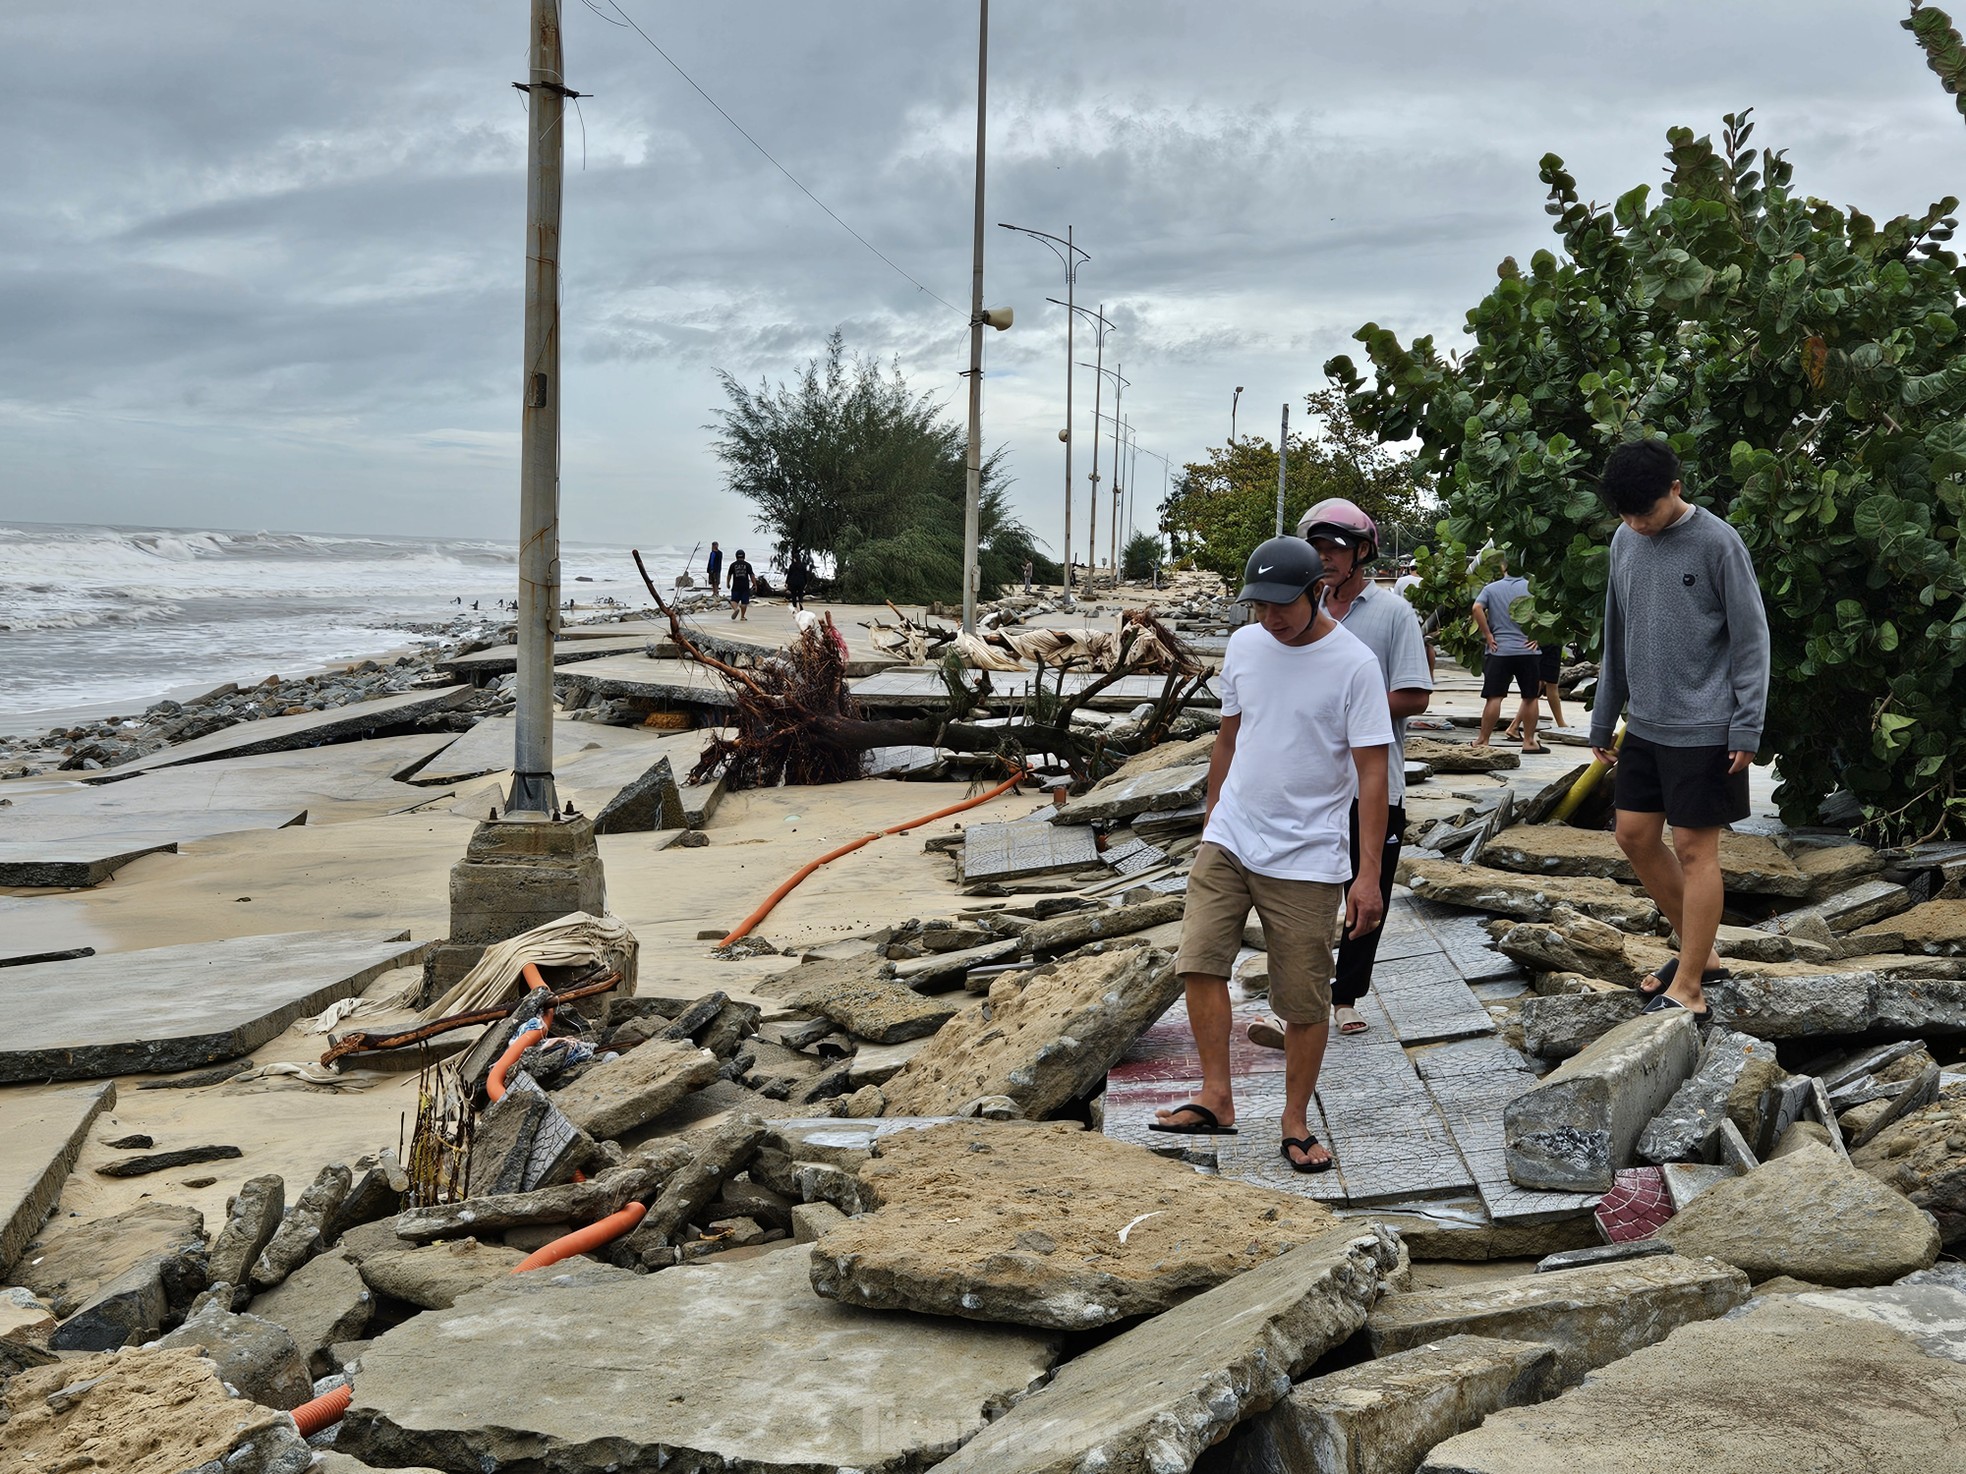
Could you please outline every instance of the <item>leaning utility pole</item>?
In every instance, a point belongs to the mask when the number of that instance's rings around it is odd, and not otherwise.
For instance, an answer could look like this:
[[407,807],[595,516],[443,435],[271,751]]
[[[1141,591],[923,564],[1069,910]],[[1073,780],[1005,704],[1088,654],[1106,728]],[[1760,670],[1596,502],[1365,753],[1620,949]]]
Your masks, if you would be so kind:
[[975,167],[973,254],[965,505],[962,631],[973,634],[979,581],[981,469],[980,465],[982,376],[985,180],[988,0],[979,0],[978,86]]
[[563,168],[563,113],[569,90],[564,85],[558,5],[554,0],[532,0],[532,42],[529,84],[529,144],[521,459],[521,500],[515,761],[506,813],[553,813],[558,806],[552,769],[553,642],[558,622],[560,575],[558,552],[559,450],[559,255]]

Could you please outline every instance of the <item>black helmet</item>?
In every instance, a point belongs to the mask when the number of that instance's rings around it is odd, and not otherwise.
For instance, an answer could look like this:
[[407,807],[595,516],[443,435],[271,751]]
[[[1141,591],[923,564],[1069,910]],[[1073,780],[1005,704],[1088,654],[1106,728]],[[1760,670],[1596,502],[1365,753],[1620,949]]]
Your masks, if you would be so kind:
[[1237,602],[1291,603],[1319,580],[1323,573],[1322,559],[1316,549],[1304,539],[1292,537],[1277,537],[1264,541],[1250,556],[1245,567],[1245,583]]

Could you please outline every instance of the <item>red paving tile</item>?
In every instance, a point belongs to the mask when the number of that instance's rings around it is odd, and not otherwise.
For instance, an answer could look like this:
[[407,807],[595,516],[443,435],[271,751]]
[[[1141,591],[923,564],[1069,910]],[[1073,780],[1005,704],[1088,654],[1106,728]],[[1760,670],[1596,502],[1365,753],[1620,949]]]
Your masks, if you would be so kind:
[[1650,1238],[1674,1213],[1663,1171],[1654,1165],[1616,1171],[1613,1186],[1593,1209],[1601,1230],[1610,1243],[1624,1243]]

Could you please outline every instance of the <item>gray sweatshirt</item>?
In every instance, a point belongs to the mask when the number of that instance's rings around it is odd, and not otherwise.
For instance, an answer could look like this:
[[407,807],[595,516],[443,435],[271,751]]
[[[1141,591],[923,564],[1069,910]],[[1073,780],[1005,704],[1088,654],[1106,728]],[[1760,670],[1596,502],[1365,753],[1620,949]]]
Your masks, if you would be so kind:
[[1724,746],[1731,751],[1756,751],[1761,742],[1770,669],[1769,631],[1752,564],[1740,536],[1727,522],[1700,507],[1660,534],[1648,537],[1620,525],[1611,542],[1601,673],[1592,712],[1591,743],[1608,748],[1619,716],[1627,710],[1628,732],[1661,745],[1676,747]]

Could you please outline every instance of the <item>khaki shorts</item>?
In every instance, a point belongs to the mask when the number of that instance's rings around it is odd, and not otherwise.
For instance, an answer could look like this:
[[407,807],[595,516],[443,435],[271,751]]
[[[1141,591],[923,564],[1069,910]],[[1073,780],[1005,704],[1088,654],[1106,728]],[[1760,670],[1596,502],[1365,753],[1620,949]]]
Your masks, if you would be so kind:
[[1231,974],[1249,912],[1253,907],[1262,923],[1268,952],[1271,1006],[1285,1023],[1313,1026],[1329,1021],[1331,1005],[1330,988],[1345,889],[1341,884],[1267,877],[1248,871],[1234,855],[1217,844],[1203,843],[1198,849],[1189,880],[1176,973],[1227,979]]

